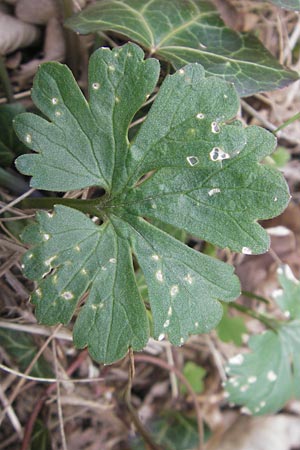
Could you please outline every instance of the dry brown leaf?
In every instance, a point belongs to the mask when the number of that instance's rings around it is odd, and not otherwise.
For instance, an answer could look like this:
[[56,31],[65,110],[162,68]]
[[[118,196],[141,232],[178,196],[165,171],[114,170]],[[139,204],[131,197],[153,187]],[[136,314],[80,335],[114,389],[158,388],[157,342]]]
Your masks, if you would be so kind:
[[289,450],[293,447],[300,447],[300,418],[281,414],[283,415],[264,417],[251,417],[241,416],[227,431],[222,437],[221,443],[210,448],[210,450]]
[[55,0],[18,0],[16,5],[15,14],[19,19],[25,22],[30,23],[41,25],[46,25],[50,18],[55,17],[59,17],[59,3]]
[[21,65],[20,69],[13,78],[14,81],[18,83],[20,87],[24,86],[27,80],[31,78],[36,72],[38,67],[41,63],[54,60],[55,61],[64,61],[66,52],[64,35],[63,30],[59,21],[55,16],[49,20],[46,30],[44,48],[44,57],[41,59],[31,59],[28,63]]
[[5,55],[14,51],[20,48],[28,46],[34,43],[39,39],[40,35],[40,30],[36,26],[29,24],[25,23],[18,19],[2,12],[0,12],[0,54]]
[[242,31],[244,24],[244,15],[240,12],[237,11],[237,10],[232,3],[228,0],[212,0],[212,2],[218,10],[220,15],[227,26],[234,29],[238,31]]

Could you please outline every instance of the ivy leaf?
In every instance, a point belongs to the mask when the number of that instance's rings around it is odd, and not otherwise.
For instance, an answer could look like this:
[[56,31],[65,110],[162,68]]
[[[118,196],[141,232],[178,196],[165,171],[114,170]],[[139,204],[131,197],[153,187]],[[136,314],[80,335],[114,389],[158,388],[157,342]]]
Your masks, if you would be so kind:
[[287,85],[299,78],[298,74],[281,66],[277,61],[265,48],[257,38],[248,34],[242,34],[226,27],[211,3],[203,0],[166,0],[162,2],[158,0],[103,0],[88,7],[78,14],[67,20],[66,25],[75,31],[84,34],[105,31],[112,31],[121,34],[143,46],[149,53],[169,62],[177,69],[189,63],[197,62],[202,64],[209,75],[217,75],[228,81],[233,82],[240,95],[245,96],[261,91],[276,89]]
[[300,0],[269,0],[275,5],[285,9],[288,9],[296,11],[300,11]]
[[229,362],[228,370],[229,376],[226,386],[230,401],[243,406],[242,411],[258,415],[274,413],[283,407],[287,401],[294,397],[300,399],[300,393],[299,381],[300,373],[299,350],[300,334],[299,281],[295,278],[288,266],[279,267],[279,280],[284,290],[275,291],[276,300],[286,317],[290,315],[291,320],[279,326],[277,330],[270,330],[260,335],[252,336],[249,342],[251,353],[235,355]]
[[[239,283],[231,266],[199,253],[173,237],[170,224],[223,245],[231,245],[248,253],[251,243],[253,252],[263,251],[268,243],[265,232],[254,220],[278,214],[286,205],[289,198],[287,186],[280,173],[274,169],[259,165],[258,161],[271,152],[275,143],[272,135],[256,127],[245,129],[234,118],[238,108],[238,97],[233,87],[221,79],[205,78],[204,69],[195,63],[187,66],[165,80],[148,116],[133,142],[129,142],[127,132],[130,121],[154,86],[158,76],[158,61],[149,59],[143,61],[143,51],[133,43],[117,49],[98,49],[91,58],[89,72],[90,99],[87,103],[67,68],[57,63],[47,63],[41,66],[34,82],[33,99],[50,121],[28,113],[17,117],[15,124],[18,136],[37,153],[18,157],[17,166],[22,172],[32,176],[31,185],[39,188],[61,191],[95,185],[105,189],[105,195],[89,200],[57,198],[53,213],[39,211],[36,223],[25,230],[23,238],[32,248],[23,256],[24,273],[39,284],[32,297],[38,320],[44,324],[68,323],[74,314],[78,315],[74,328],[74,342],[79,349],[87,346],[94,359],[109,363],[124,356],[129,346],[138,351],[146,344],[149,334],[149,323],[145,307],[138,289],[132,258],[133,253],[146,281],[153,320],[153,334],[158,339],[166,338],[180,346],[190,334],[207,332],[216,326],[222,315],[220,300],[227,302],[234,300],[240,293]],[[228,225],[220,225],[228,208]],[[75,309],[82,298],[82,305],[79,311]],[[188,203],[194,194],[197,202]],[[190,197],[187,188],[195,191]]]

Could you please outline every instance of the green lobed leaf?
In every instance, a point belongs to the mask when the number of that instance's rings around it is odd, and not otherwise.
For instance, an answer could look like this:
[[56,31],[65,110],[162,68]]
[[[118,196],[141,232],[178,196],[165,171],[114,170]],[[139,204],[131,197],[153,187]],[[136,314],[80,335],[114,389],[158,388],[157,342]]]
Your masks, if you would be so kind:
[[15,128],[22,139],[22,141],[38,154],[18,158],[17,167],[21,172],[32,176],[31,186],[47,190],[64,191],[96,185],[109,189],[126,175],[124,162],[128,149],[127,130],[133,116],[142,105],[148,95],[155,87],[159,72],[158,60],[151,59],[143,60],[144,53],[137,46],[129,45],[120,50],[99,49],[91,58],[89,65],[89,104],[85,99],[70,70],[65,66],[55,62],[43,65],[36,75],[32,93],[32,97],[36,105],[52,122],[49,122],[33,114],[26,114],[18,118]]
[[152,177],[147,180],[138,188],[128,189],[119,201],[133,213],[162,221],[189,232],[221,247],[227,246],[236,251],[247,253],[263,253],[268,249],[269,241],[267,233],[256,221],[279,213],[287,205],[288,197],[286,186],[279,172],[258,162],[273,151],[276,141],[273,135],[262,128],[254,127],[243,128],[240,123],[230,121],[237,112],[238,98],[232,86],[216,78],[204,78],[203,68],[198,65],[189,65],[175,74],[166,78],[155,102],[140,130],[132,146],[128,166],[132,166],[131,185],[135,183],[142,174],[149,170],[158,169]]
[[276,331],[270,330],[260,335],[252,336],[249,342],[250,353],[236,355],[229,362],[228,370],[229,378],[225,386],[230,401],[239,405],[243,405],[242,411],[257,415],[274,413],[280,409],[292,398],[300,398],[299,378],[300,374],[299,349],[300,341],[300,301],[299,280],[295,279],[289,266],[279,267],[279,279],[283,288],[282,292],[276,290],[275,297],[280,307],[286,316],[290,316],[292,320],[282,324]]
[[296,319],[300,319],[300,285],[299,280],[296,279],[290,267],[284,264],[278,268],[278,279],[282,288],[274,291],[273,293],[273,297],[276,302],[287,318]]
[[108,222],[100,227],[96,225],[81,212],[62,206],[56,206],[53,215],[42,211],[37,214],[38,225],[28,227],[23,236],[24,240],[31,243],[35,240],[36,246],[26,254],[23,260],[25,276],[39,281],[39,287],[32,296],[32,301],[36,306],[37,319],[41,322],[50,325],[60,322],[68,324],[81,297],[89,289],[88,299],[80,311],[74,329],[74,342],[77,347],[82,348],[88,345],[91,356],[98,360],[110,363],[122,357],[130,346],[137,350],[141,350],[146,345],[148,337],[148,323],[144,306],[139,295],[134,276],[129,243],[115,233],[112,225]]
[[300,0],[268,0],[277,6],[281,7],[281,8],[293,10],[298,11],[300,11]]
[[124,216],[124,221],[112,216],[113,225],[127,235],[146,280],[154,323],[154,336],[160,340],[167,336],[174,345],[182,345],[190,334],[202,333],[207,332],[214,328],[220,320],[222,315],[222,306],[217,300],[229,301],[236,298],[239,293],[239,284],[237,278],[233,276],[233,268],[193,250],[147,222],[133,216]]
[[287,85],[299,78],[298,74],[281,66],[273,56],[268,52],[257,38],[248,34],[242,34],[226,27],[214,7],[210,2],[202,0],[166,0],[162,2],[158,0],[103,0],[97,2],[66,21],[66,25],[76,31],[84,34],[105,31],[113,31],[121,34],[143,46],[151,54],[168,61],[177,69],[189,63],[201,63],[209,75],[217,75],[228,81],[233,82],[240,95],[244,96],[266,90],[276,89]]
[[[97,360],[109,363],[121,358],[129,347],[139,351],[146,344],[149,334],[149,320],[137,286],[132,257],[133,253],[146,280],[153,319],[154,337],[161,339],[165,337],[180,346],[190,334],[208,332],[217,325],[223,315],[220,300],[227,302],[234,300],[240,293],[239,284],[231,266],[195,251],[170,235],[169,224],[221,245],[227,245],[247,253],[264,251],[268,245],[267,235],[255,220],[279,214],[290,197],[281,173],[257,163],[274,149],[275,140],[272,135],[257,127],[245,128],[234,119],[238,106],[238,98],[233,86],[215,77],[206,78],[203,68],[197,64],[187,66],[165,80],[147,119],[141,127],[134,142],[129,142],[127,134],[130,121],[154,86],[158,76],[158,62],[150,59],[143,61],[142,50],[133,43],[114,50],[102,49],[96,51],[91,58],[89,73],[90,99],[86,101],[67,68],[57,63],[47,63],[41,66],[34,81],[33,98],[49,121],[31,114],[22,114],[15,120],[15,128],[21,140],[37,153],[19,157],[16,164],[20,171],[32,176],[31,185],[41,189],[62,191],[96,185],[105,189],[105,195],[88,201],[74,200],[58,199],[66,205],[56,205],[53,213],[39,212],[36,223],[25,230],[23,238],[32,248],[23,256],[24,274],[37,281],[38,287],[32,297],[38,320],[44,324],[68,323],[74,314],[78,314],[74,328],[74,342],[79,349],[88,346],[92,356]],[[84,298],[83,304],[78,313],[77,304]]]
[[242,317],[236,316],[233,317],[228,314],[228,306],[224,304],[223,307],[223,315],[221,320],[216,329],[219,339],[225,342],[233,342],[236,346],[241,346],[243,341],[242,336],[248,332],[247,328]]

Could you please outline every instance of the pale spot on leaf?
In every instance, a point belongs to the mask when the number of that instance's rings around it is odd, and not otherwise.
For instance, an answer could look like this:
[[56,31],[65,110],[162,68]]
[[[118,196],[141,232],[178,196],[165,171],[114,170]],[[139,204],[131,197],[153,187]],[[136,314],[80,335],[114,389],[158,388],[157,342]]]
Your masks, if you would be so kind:
[[241,354],[237,354],[237,355],[229,359],[229,363],[232,365],[241,365],[244,361],[244,356]]
[[211,129],[212,133],[216,134],[220,132],[220,128],[217,122],[215,122],[215,121],[211,123]]
[[212,196],[216,194],[221,192],[222,191],[218,188],[214,188],[212,189],[208,192],[209,197],[210,196]]
[[55,105],[58,103],[58,99],[56,98],[52,98],[51,101],[52,104]]
[[170,293],[172,297],[176,296],[178,294],[179,290],[179,289],[178,285],[173,285],[170,290]]
[[246,392],[249,388],[249,386],[248,385],[244,385],[240,387],[240,391],[242,392]]
[[32,143],[32,136],[30,134],[26,134],[25,139],[26,142],[28,143]]
[[184,277],[184,279],[187,283],[191,285],[193,283],[193,279],[189,273],[188,275]]
[[210,153],[210,159],[215,162],[216,161],[220,161],[231,158],[229,154],[224,152],[223,150],[218,147],[214,147]]
[[272,293],[273,300],[274,298],[275,300],[282,296],[283,293],[283,289],[275,289]]
[[251,249],[247,247],[243,247],[242,249],[242,253],[246,255],[252,255],[252,251]]
[[163,333],[161,333],[158,337],[158,341],[162,341],[165,337],[165,334]]
[[166,328],[170,325],[170,320],[168,319],[164,322],[163,327]]
[[248,383],[252,384],[256,382],[257,381],[257,377],[255,376],[249,376],[247,382],[248,380]]
[[73,299],[74,297],[73,293],[69,291],[64,291],[61,295],[64,299],[69,300]]
[[157,254],[153,254],[155,255],[152,255],[152,259],[156,261],[158,261],[160,259],[158,255]]
[[45,265],[48,266],[50,266],[53,260],[57,258],[57,255],[55,255],[49,258],[49,259],[45,261]]
[[98,90],[100,88],[100,84],[96,82],[92,84],[92,88],[95,90]]
[[190,166],[192,166],[192,167],[198,164],[199,162],[199,158],[195,156],[190,156],[186,158]]
[[277,376],[274,371],[269,371],[267,375],[267,379],[271,382],[273,382],[277,380]]
[[200,114],[199,112],[196,116],[196,118],[201,120],[204,119],[205,115],[204,114],[200,112]]
[[245,407],[242,407],[240,411],[241,411],[242,414],[248,415],[252,415],[252,413],[249,408]]
[[160,282],[163,282],[163,275],[161,270],[158,270],[155,275],[157,280]]
[[115,264],[116,263],[116,259],[114,258],[110,258],[109,261],[110,263]]

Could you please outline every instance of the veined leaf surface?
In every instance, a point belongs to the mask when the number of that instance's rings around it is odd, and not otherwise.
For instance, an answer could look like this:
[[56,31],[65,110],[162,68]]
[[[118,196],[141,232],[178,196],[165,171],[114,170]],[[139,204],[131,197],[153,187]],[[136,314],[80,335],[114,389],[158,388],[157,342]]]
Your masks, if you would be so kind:
[[203,0],[130,0],[101,0],[85,9],[77,15],[67,20],[66,25],[76,31],[84,34],[105,31],[113,31],[121,34],[143,46],[151,54],[168,61],[177,69],[189,63],[197,62],[203,65],[208,75],[216,75],[228,81],[233,82],[240,95],[245,96],[262,91],[275,89],[285,86],[299,78],[298,74],[281,66],[277,61],[266,49],[257,38],[251,35],[238,33],[226,27],[211,3]]
[[[74,200],[58,199],[53,212],[37,213],[37,221],[25,231],[23,239],[33,247],[24,255],[24,273],[39,284],[32,297],[39,322],[47,324],[68,323],[74,314],[78,315],[74,330],[74,343],[81,348],[87,346],[95,360],[111,362],[123,356],[129,347],[140,351],[150,335],[146,310],[137,286],[132,256],[134,254],[146,280],[153,319],[154,337],[165,338],[180,346],[192,333],[206,332],[215,327],[221,318],[222,310],[219,300],[232,301],[239,295],[239,283],[231,266],[195,251],[157,227],[156,223],[173,225],[222,246],[230,246],[245,253],[265,251],[268,245],[267,235],[255,220],[278,214],[286,205],[289,198],[287,185],[279,172],[259,164],[260,160],[273,151],[275,141],[271,134],[257,127],[246,128],[233,119],[238,109],[238,98],[233,86],[215,77],[205,78],[204,68],[197,64],[187,66],[165,80],[147,119],[133,142],[129,142],[127,132],[132,117],[155,86],[159,70],[158,61],[150,59],[143,61],[143,51],[133,43],[114,50],[98,49],[91,58],[89,76],[90,98],[86,101],[67,68],[59,63],[45,63],[39,70],[33,88],[33,100],[49,120],[28,113],[19,115],[14,125],[19,136],[35,153],[18,157],[17,164],[19,170],[32,176],[31,185],[41,189],[63,191],[97,185],[105,190],[105,195],[91,200]],[[81,299],[83,304],[76,310]]]

